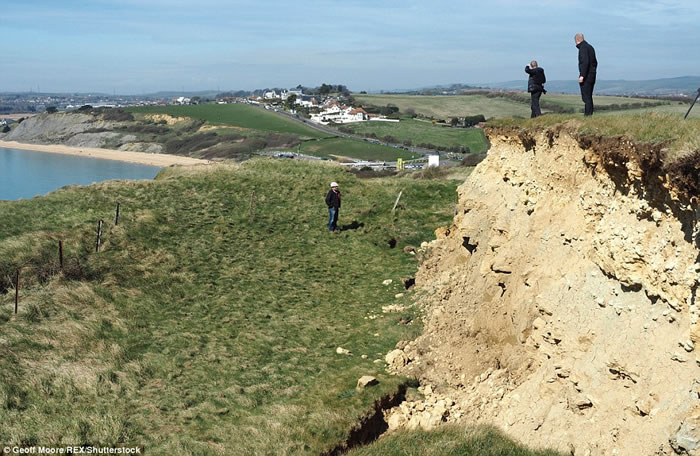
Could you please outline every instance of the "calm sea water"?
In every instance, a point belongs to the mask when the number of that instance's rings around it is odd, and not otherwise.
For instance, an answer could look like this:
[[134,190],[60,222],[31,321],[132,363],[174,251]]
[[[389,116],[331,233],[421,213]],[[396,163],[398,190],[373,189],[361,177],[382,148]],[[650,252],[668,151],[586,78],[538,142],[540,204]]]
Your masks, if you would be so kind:
[[135,164],[117,161],[40,152],[0,148],[0,200],[16,200],[45,194],[67,185],[75,184],[82,185],[113,179],[153,179],[160,170],[160,167]]

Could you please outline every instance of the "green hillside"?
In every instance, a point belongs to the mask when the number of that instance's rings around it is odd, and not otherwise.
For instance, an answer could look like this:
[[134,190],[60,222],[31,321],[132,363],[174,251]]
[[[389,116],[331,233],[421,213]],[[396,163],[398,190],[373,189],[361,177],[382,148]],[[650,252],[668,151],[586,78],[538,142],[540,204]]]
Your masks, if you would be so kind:
[[236,103],[238,104],[218,104],[154,106],[148,107],[128,108],[129,112],[151,114],[166,114],[176,117],[188,117],[204,121],[211,125],[224,126],[230,126],[269,132],[288,133],[297,135],[301,137],[316,138],[326,137],[327,135],[293,120],[262,108],[250,105]]
[[[166,169],[155,182],[106,183],[90,187],[61,190],[43,198],[0,205],[0,272],[0,329],[4,335],[0,347],[0,442],[89,443],[115,444],[129,442],[147,445],[150,454],[231,454],[223,449],[238,448],[239,454],[301,452],[316,454],[342,440],[355,420],[369,409],[375,398],[394,390],[404,380],[385,375],[382,364],[372,363],[399,340],[416,334],[418,326],[397,324],[399,316],[411,321],[414,310],[400,314],[382,314],[381,304],[409,302],[393,298],[403,288],[399,278],[412,275],[416,260],[402,251],[403,246],[431,238],[433,228],[451,219],[455,182],[406,180],[359,181],[336,165],[257,160],[238,167]],[[345,197],[339,225],[356,222],[365,226],[333,235],[326,229],[327,212],[323,200],[329,181],[338,180]],[[354,394],[356,379],[365,374],[377,375],[382,384],[367,394]],[[19,315],[12,314],[14,295],[9,277],[22,265]],[[102,251],[94,254],[96,220],[107,220]],[[58,272],[57,240],[63,238],[66,260],[65,273]],[[401,189],[405,206],[392,218],[389,210]],[[110,222],[116,200],[121,202],[121,223],[116,227]],[[338,345],[351,350],[352,356],[336,355]],[[391,287],[380,284],[386,277],[395,280]],[[390,239],[398,241],[397,249],[389,249]]]

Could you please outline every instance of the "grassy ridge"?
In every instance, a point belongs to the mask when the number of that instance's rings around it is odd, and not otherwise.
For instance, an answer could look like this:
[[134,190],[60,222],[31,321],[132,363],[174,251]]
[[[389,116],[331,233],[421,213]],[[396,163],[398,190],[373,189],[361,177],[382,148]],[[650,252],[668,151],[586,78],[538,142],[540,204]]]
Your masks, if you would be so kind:
[[[393,296],[401,290],[399,278],[414,273],[416,262],[400,248],[432,237],[432,229],[451,220],[456,182],[397,179],[360,181],[334,165],[257,160],[238,166],[197,169],[167,168],[156,182],[105,183],[85,188],[70,188],[33,200],[0,204],[0,274],[6,294],[0,294],[0,442],[53,444],[86,443],[147,445],[151,454],[317,454],[341,441],[357,417],[365,413],[377,397],[395,389],[400,379],[384,374],[382,364],[372,363],[400,339],[415,336],[418,326],[397,323],[415,318],[411,309],[400,314],[382,314],[380,305],[409,302]],[[362,227],[331,236],[325,228],[327,213],[322,200],[330,180],[339,180],[344,196],[340,225],[356,220]],[[122,222],[117,226],[106,225],[103,251],[94,255],[94,223],[99,218],[110,220],[116,200],[122,203]],[[23,265],[20,313],[14,317],[9,277],[18,265]],[[356,379],[365,374],[377,375],[381,385],[360,395],[354,391]],[[59,275],[56,256],[56,239],[64,239],[67,271]],[[401,188],[405,191],[395,218],[389,213],[396,195]],[[353,351],[351,357],[335,354],[337,345]],[[253,220],[249,213],[252,192],[256,194]],[[389,288],[380,284],[387,277],[395,280]],[[398,240],[398,248],[388,248],[389,238]]]
[[212,125],[231,126],[266,131],[295,134],[301,137],[314,138],[321,138],[327,135],[285,117],[254,106],[243,104],[229,104],[223,105],[213,104],[169,106],[127,108],[131,112],[149,114],[166,114],[176,117],[187,117],[202,120]]
[[640,114],[631,114],[612,116],[596,116],[588,117],[565,115],[555,115],[549,114],[533,119],[522,120],[516,119],[501,119],[490,121],[489,126],[501,126],[521,128],[525,130],[562,125],[571,130],[582,135],[591,135],[604,137],[611,136],[623,136],[640,143],[664,143],[669,150],[668,159],[672,160],[676,157],[683,156],[700,149],[700,119],[690,118],[684,120],[676,115],[649,112]]

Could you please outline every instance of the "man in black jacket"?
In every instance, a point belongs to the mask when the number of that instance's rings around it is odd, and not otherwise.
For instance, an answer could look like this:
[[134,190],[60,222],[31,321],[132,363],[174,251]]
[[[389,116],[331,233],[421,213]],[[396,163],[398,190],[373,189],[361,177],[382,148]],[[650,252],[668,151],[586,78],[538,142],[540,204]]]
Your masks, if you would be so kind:
[[543,86],[546,81],[545,74],[543,68],[538,67],[537,61],[533,60],[530,65],[525,67],[525,72],[529,74],[528,83],[528,90],[531,94],[531,118],[539,116],[542,114],[540,109],[539,100],[542,93],[547,93]]
[[575,36],[575,42],[579,52],[578,56],[579,68],[579,76],[578,80],[580,88],[582,99],[585,105],[584,112],[585,117],[593,114],[594,107],[593,102],[593,91],[596,79],[597,68],[598,64],[594,48],[584,40],[584,34],[578,33]]
[[331,182],[330,187],[331,187],[325,198],[325,201],[329,209],[329,220],[328,227],[331,232],[335,231],[337,227],[338,214],[341,204],[341,196],[337,182]]

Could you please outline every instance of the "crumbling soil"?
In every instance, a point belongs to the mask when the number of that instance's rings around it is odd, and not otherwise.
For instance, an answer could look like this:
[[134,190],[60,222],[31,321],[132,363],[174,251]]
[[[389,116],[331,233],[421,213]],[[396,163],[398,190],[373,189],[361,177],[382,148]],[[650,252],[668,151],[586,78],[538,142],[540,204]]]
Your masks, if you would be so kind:
[[664,145],[638,145],[624,138],[580,138],[560,128],[533,132],[494,130],[488,132],[493,148],[458,191],[460,198],[453,225],[436,230],[437,239],[421,248],[423,260],[415,280],[426,312],[424,335],[404,347],[400,371],[433,385],[436,392],[454,400],[464,414],[460,421],[493,423],[525,444],[553,447],[577,455],[617,454],[622,455],[693,453],[700,447],[700,357],[695,355],[700,339],[698,289],[700,284],[698,182],[699,153],[665,164]]

